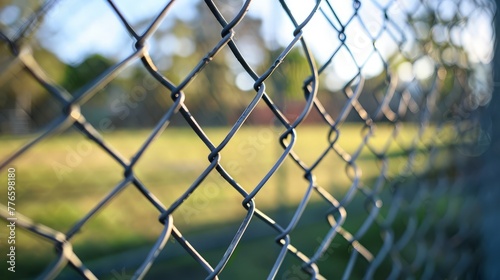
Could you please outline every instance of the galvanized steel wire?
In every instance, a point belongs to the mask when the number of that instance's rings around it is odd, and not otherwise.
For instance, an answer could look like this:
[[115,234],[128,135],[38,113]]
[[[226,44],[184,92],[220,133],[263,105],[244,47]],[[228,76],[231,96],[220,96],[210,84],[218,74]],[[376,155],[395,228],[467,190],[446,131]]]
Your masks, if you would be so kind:
[[[163,230],[134,274],[133,279],[143,278],[165,247],[169,238],[173,237],[206,273],[206,279],[217,279],[234,253],[252,220],[260,219],[274,230],[276,243],[280,250],[267,278],[271,280],[288,268],[282,265],[286,256],[292,255],[302,263],[301,268],[312,279],[336,278],[349,279],[358,262],[365,263],[364,279],[372,279],[383,262],[390,262],[392,269],[386,277],[392,278],[474,277],[477,254],[463,241],[474,239],[472,210],[475,204],[466,197],[468,190],[461,172],[462,164],[448,152],[463,144],[459,141],[443,141],[438,132],[453,127],[457,140],[474,125],[476,107],[470,101],[480,99],[470,85],[471,63],[450,63],[438,58],[434,60],[431,86],[426,89],[416,77],[403,88],[397,88],[399,74],[378,48],[380,41],[389,40],[398,47],[397,53],[412,63],[431,52],[431,41],[418,35],[422,27],[415,25],[420,9],[437,16],[439,5],[430,1],[406,1],[412,5],[392,1],[352,1],[353,12],[347,21],[340,20],[334,1],[318,0],[304,19],[298,20],[286,1],[279,1],[281,12],[287,15],[294,27],[292,38],[264,71],[258,72],[251,67],[235,39],[237,29],[252,7],[253,0],[245,0],[233,18],[225,18],[217,1],[206,0],[204,4],[220,25],[220,34],[209,34],[219,40],[180,83],[174,83],[158,69],[150,55],[148,43],[177,1],[169,1],[144,31],[138,32],[113,2],[108,0],[109,7],[121,21],[135,42],[135,51],[77,91],[71,93],[49,79],[23,40],[29,33],[36,32],[36,25],[57,1],[48,1],[13,35],[1,33],[1,39],[10,46],[11,53],[28,73],[63,107],[57,118],[50,123],[39,136],[0,162],[0,169],[5,169],[41,141],[59,132],[75,128],[98,146],[123,168],[123,179],[66,233],[36,223],[21,215],[17,225],[54,244],[58,257],[39,278],[52,280],[68,265],[85,278],[94,279],[95,275],[72,249],[72,243],[81,229],[126,188],[136,188],[157,210]],[[113,148],[81,112],[82,106],[135,61],[140,61],[149,74],[162,85],[173,102],[131,159],[126,158]],[[247,211],[224,254],[217,263],[209,263],[183,235],[172,215],[210,174],[218,174],[241,195],[241,207]],[[208,166],[174,203],[165,205],[133,171],[137,163],[155,140],[164,132],[175,114],[181,116],[211,152],[207,154]],[[205,132],[186,104],[190,84],[223,49],[229,50],[240,65],[253,80],[253,97],[221,142],[214,142]],[[282,132],[277,140],[283,149],[276,161],[256,186],[237,181],[221,162],[221,154],[258,105],[263,103],[273,114]],[[303,197],[295,208],[292,219],[286,224],[277,223],[255,202],[255,198],[286,160],[292,160],[301,169],[307,188]],[[309,69],[309,76],[303,81],[304,107],[295,119],[289,120],[266,89],[266,84],[296,46],[300,48]],[[383,96],[376,99],[377,111],[369,113],[359,100],[359,96],[373,94],[364,90],[366,62],[355,60],[348,38],[356,35],[349,28],[355,20],[363,28],[355,32],[363,32],[372,47],[370,56],[379,56],[383,62],[385,81],[382,85]],[[309,256],[296,249],[291,236],[314,192],[331,208],[325,216],[330,229],[321,239],[320,246]],[[359,71],[341,87],[346,99],[337,115],[329,114],[327,104],[322,103],[319,89],[335,56],[350,54]],[[297,129],[314,110],[322,116],[321,125],[329,128],[328,142],[315,162],[308,165],[294,148],[298,136]],[[316,182],[315,169],[332,153],[346,164],[333,172],[345,172],[350,180],[350,187],[344,197],[337,197]],[[315,32],[306,28],[314,18],[322,18],[338,36],[338,49],[332,49],[330,59],[319,63],[306,39]],[[333,240],[344,238],[352,247],[351,252],[333,252],[347,255],[348,261],[343,270],[334,275],[323,275],[317,263],[327,252]],[[363,125],[361,129],[362,141],[354,153],[347,153],[337,141],[343,131],[342,126],[350,114],[357,115]],[[365,200],[366,220],[353,232],[342,226],[350,217],[346,208],[355,197]],[[362,177],[362,168],[356,163],[363,149],[368,149],[379,166],[379,176],[369,184]],[[406,160],[397,176],[390,176],[388,150],[391,145],[401,146]],[[373,34],[360,12],[368,2],[377,8],[382,16],[379,30]],[[370,142],[378,123],[389,124],[392,132],[383,148],[373,146]],[[381,244],[379,251],[371,251],[363,246],[362,238],[370,228],[380,230]],[[410,146],[399,143],[398,131],[409,122],[418,123],[418,130]],[[442,89],[444,82],[441,73],[446,66],[456,69],[453,92],[444,95]],[[458,7],[467,3],[492,15],[495,7],[488,1],[458,0],[449,2]],[[451,20],[439,23],[449,30],[462,26],[470,18],[458,9]],[[462,197],[462,205],[447,203],[444,216],[437,205],[451,196]],[[406,20],[407,27],[392,19],[388,11],[401,4],[401,18]],[[436,169],[434,161],[444,152],[450,161],[446,168]],[[398,215],[406,217],[404,234],[396,234],[394,230]],[[450,36],[443,43],[462,53],[468,52]],[[404,46],[411,41],[418,54],[412,57]],[[425,153],[425,162],[416,170],[417,160]],[[8,218],[6,206],[2,205],[0,216]],[[450,234],[447,226],[457,226],[457,230]],[[389,206],[386,213],[380,211],[383,204]],[[425,136],[434,129],[432,138]],[[411,253],[402,253],[408,247]],[[423,205],[427,211],[420,211]]]

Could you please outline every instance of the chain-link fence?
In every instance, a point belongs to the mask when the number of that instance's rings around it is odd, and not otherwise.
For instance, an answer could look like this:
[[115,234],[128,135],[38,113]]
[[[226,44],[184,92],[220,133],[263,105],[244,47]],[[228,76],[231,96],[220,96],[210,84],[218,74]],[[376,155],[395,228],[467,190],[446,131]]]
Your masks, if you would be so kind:
[[[0,16],[2,25],[1,98],[2,183],[5,187],[0,215],[8,226],[2,238],[2,257],[8,256],[2,274],[8,277],[74,278],[76,272],[83,278],[183,278],[227,279],[421,278],[476,278],[481,276],[481,204],[475,186],[477,179],[468,173],[467,159],[482,154],[489,145],[489,131],[480,125],[480,111],[491,100],[494,2],[477,0],[415,1],[370,0],[364,1],[171,1],[146,5],[151,13],[139,18],[133,14],[144,4],[108,1],[81,5],[82,19],[68,0],[26,4],[4,1]],[[101,54],[78,54],[73,44],[89,44]],[[122,45],[134,47],[129,53]]]

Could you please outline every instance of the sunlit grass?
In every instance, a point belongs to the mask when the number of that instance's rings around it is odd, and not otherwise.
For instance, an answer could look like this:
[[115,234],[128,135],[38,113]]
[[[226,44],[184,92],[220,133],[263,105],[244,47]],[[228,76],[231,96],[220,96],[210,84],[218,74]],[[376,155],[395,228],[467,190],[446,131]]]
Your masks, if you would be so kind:
[[[29,217],[35,222],[46,225],[64,233],[100,201],[109,191],[123,180],[124,168],[99,147],[78,133],[74,132],[53,136],[42,141],[12,163],[17,171],[17,211]],[[132,185],[128,186],[113,200],[74,237],[73,243],[80,256],[91,260],[107,254],[154,242],[162,227],[158,220],[159,213]],[[168,208],[196,179],[210,164],[208,157],[210,150],[189,128],[169,128],[151,144],[134,168],[134,173],[149,190]],[[284,151],[278,140],[284,129],[268,127],[243,127],[221,152],[221,164],[226,170],[246,192],[251,192],[261,181]],[[217,174],[215,169],[174,214],[174,222],[185,232],[196,231],[204,227],[241,221],[246,212],[242,206],[243,196]],[[257,208],[271,212],[296,205],[302,198],[309,184],[303,177],[304,171],[288,157],[280,168],[263,187],[255,198]],[[405,124],[397,134],[393,134],[395,127],[388,125],[379,125],[369,138],[368,144],[379,153],[386,154],[389,165],[386,177],[397,176],[407,162],[406,151],[412,146],[423,150],[426,142],[436,133],[434,128],[429,128],[421,141],[413,142],[419,131],[415,125]],[[361,148],[359,155],[353,162],[360,170],[362,184],[370,185],[381,172],[381,162],[363,141],[366,131],[358,124],[346,124],[341,127],[335,146],[352,156]],[[312,172],[317,184],[336,196],[342,197],[352,183],[346,161],[334,151],[330,151]],[[330,145],[329,129],[312,125],[298,128],[294,152],[309,168]],[[105,142],[125,159],[131,159],[149,135],[150,129],[114,131],[103,135]],[[28,259],[39,258],[31,252],[51,252],[49,246],[41,245],[39,240],[28,234],[19,244],[18,251]],[[0,137],[0,158],[4,158],[35,136],[17,137]],[[209,128],[205,131],[216,147],[226,135],[228,128]],[[320,202],[319,196],[313,196],[310,201]],[[38,261],[40,266],[47,262],[46,258]]]

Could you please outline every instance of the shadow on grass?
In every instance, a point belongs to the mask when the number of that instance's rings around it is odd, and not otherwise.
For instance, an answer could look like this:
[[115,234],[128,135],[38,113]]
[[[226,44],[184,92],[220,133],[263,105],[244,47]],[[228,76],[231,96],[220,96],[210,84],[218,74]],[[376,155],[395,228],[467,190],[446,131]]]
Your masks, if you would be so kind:
[[[100,279],[130,279],[134,272],[141,264],[155,240],[142,237],[120,238],[114,242],[91,242],[75,246],[75,251],[89,269]],[[263,222],[254,217],[236,250],[220,275],[221,279],[266,279],[274,264],[281,248],[274,240],[279,234]],[[208,274],[185,250],[171,238],[147,275],[145,279],[204,279]],[[214,268],[217,264],[234,235],[239,224],[235,221],[224,224],[203,226],[191,226],[183,231],[184,235],[189,241]],[[308,256],[313,254],[330,228],[326,219],[327,205],[319,202],[310,202],[297,226],[290,235],[293,246]],[[353,248],[343,237],[338,234],[318,262],[321,274],[328,279],[339,279],[345,271]],[[29,278],[37,275],[50,262],[49,256],[52,250],[47,242],[43,247],[46,254],[19,255],[19,270],[16,274],[16,279]],[[346,207],[348,215],[344,228],[350,231],[354,234],[368,216],[364,206],[364,200],[357,198]],[[300,268],[302,263],[292,254],[288,254],[278,274],[276,279],[311,279]],[[376,255],[383,243],[380,229],[375,223],[359,242]],[[289,221],[295,208],[289,207],[265,212],[283,225]],[[349,279],[362,278],[368,263],[359,256]],[[67,266],[57,279],[76,279],[79,275]],[[386,277],[391,269],[390,263],[384,262],[378,270],[377,277]],[[403,233],[406,222],[402,219],[394,224],[394,231]]]

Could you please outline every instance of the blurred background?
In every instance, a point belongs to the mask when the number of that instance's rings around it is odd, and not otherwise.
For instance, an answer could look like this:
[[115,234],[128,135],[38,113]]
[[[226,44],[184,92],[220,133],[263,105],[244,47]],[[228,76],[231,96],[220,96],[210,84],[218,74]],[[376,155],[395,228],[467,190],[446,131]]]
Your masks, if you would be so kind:
[[[462,0],[432,1],[403,0],[335,1],[283,1],[94,1],[0,1],[0,177],[7,178],[7,168],[16,167],[16,212],[28,218],[17,229],[17,271],[13,275],[3,268],[0,274],[10,279],[32,278],[52,270],[58,258],[57,242],[44,238],[37,227],[42,225],[67,236],[76,256],[99,279],[129,279],[141,265],[165,227],[158,221],[160,214],[179,202],[172,215],[176,230],[193,246],[188,250],[178,237],[170,237],[145,278],[155,279],[203,279],[210,274],[191,253],[197,252],[213,267],[225,263],[219,276],[224,279],[264,279],[276,268],[278,279],[311,279],[307,258],[313,258],[323,278],[477,278],[494,279],[493,257],[483,245],[489,238],[496,211],[487,207],[500,195],[481,186],[495,181],[495,118],[493,102],[494,16],[497,10],[494,1]],[[209,166],[214,162],[208,155],[220,144],[220,165],[231,177],[231,181]],[[85,268],[63,265],[57,279],[74,279]],[[180,84],[188,114],[178,113],[177,100],[170,95]],[[250,214],[249,222],[226,265],[225,254]],[[234,20],[232,45],[225,41],[222,23]],[[292,244],[281,265],[282,235],[286,230]],[[241,205],[254,190],[257,215]],[[250,108],[251,113],[227,144],[221,144]],[[106,203],[88,221],[83,218],[102,202]],[[2,220],[1,238],[7,237],[6,220]],[[137,159],[132,168],[127,169],[127,161]],[[259,97],[261,85],[265,86],[265,97]],[[209,61],[197,72],[202,61]],[[183,197],[194,186],[191,196]],[[3,248],[0,260],[5,264]]]

